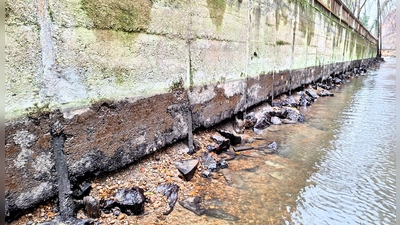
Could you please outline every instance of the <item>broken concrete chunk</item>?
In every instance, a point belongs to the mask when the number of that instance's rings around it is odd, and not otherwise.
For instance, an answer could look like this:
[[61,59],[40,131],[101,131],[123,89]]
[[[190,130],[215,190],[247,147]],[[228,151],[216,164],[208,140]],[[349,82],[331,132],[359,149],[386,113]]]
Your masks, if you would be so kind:
[[85,210],[88,217],[93,218],[99,218],[101,214],[100,210],[100,206],[99,201],[94,198],[91,196],[86,196],[83,198],[83,202],[85,206]]
[[74,198],[81,199],[85,196],[88,195],[91,189],[91,184],[85,181],[84,181],[80,184],[79,184],[77,188],[73,190],[73,191],[72,195]]
[[231,145],[234,145],[241,144],[241,140],[242,140],[240,136],[235,135],[227,131],[223,130],[217,130],[218,133],[224,137],[228,139],[229,139]]
[[109,204],[110,205],[118,206],[121,210],[123,212],[129,215],[139,215],[143,213],[144,211],[144,206],[145,200],[144,191],[143,189],[138,187],[133,187],[135,188],[126,189],[122,189],[118,191],[114,198],[116,204],[112,204],[110,201]]
[[162,214],[167,215],[171,213],[172,212],[178,198],[178,196],[179,186],[175,184],[169,183],[163,183],[158,186],[156,190],[161,193],[168,198],[168,201],[170,209]]
[[269,148],[274,150],[278,150],[277,149],[278,146],[276,142],[273,142],[269,144],[268,147]]
[[203,165],[203,167],[212,172],[217,172],[218,170],[217,162],[215,160],[211,155],[211,154],[207,152],[203,152],[201,157]]
[[228,149],[229,149],[230,145],[230,140],[220,135],[214,135],[210,137],[212,138],[211,139],[219,146],[215,148],[216,152],[219,152],[224,151]]
[[254,112],[250,112],[252,113],[247,114],[244,119],[245,126],[246,128],[250,128],[252,127],[256,124],[257,120],[257,119]]
[[312,100],[317,99],[319,97],[314,91],[310,89],[306,89],[305,92],[306,94],[312,98]]
[[203,215],[205,212],[205,208],[200,204],[201,202],[200,198],[197,196],[193,197],[191,197],[187,198],[182,201],[179,202],[181,206],[193,212],[197,215]]
[[271,125],[271,124],[267,117],[264,116],[258,119],[256,124],[254,126],[255,129],[261,130],[265,129]]
[[197,168],[198,162],[199,164],[199,159],[190,159],[188,160],[175,161],[174,163],[175,167],[182,173],[186,180],[186,181],[190,181],[192,178]]

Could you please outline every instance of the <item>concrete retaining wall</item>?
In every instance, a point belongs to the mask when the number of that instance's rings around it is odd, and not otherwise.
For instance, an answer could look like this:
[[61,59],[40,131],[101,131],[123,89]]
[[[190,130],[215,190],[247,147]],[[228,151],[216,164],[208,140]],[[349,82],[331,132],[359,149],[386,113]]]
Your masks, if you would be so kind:
[[366,63],[376,55],[376,40],[367,35],[363,35],[317,2],[302,0],[179,0],[175,1],[163,0],[62,0],[12,1],[6,0],[5,36],[6,40],[6,122],[6,217],[22,209],[26,209],[56,194],[54,159],[52,151],[50,129],[55,126],[63,130],[67,137],[64,148],[72,182],[85,174],[96,174],[117,169],[180,139],[186,138],[190,128],[209,127],[253,105],[266,100],[272,96]]

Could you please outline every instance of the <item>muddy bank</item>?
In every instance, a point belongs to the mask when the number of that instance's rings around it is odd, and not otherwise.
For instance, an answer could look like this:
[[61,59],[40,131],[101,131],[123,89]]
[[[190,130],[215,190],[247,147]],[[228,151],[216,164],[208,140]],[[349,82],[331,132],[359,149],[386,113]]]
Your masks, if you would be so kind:
[[[274,116],[282,120],[287,119],[289,125],[276,125],[280,126],[290,126],[291,121],[299,122],[300,114],[296,113],[291,96],[295,99],[296,104],[300,105],[300,98],[305,94],[312,100],[313,92],[318,95],[318,83],[314,85],[306,86],[302,93],[292,90],[292,96],[282,95],[264,103],[266,107],[261,107],[260,111],[253,111],[257,120],[252,126],[251,108],[240,118],[230,119],[223,124],[207,129],[199,129],[194,135],[194,142],[197,147],[197,152],[191,155],[187,154],[188,149],[185,143],[181,143],[175,146],[169,146],[145,158],[139,163],[132,165],[130,169],[123,170],[107,178],[87,176],[86,181],[91,184],[92,189],[89,194],[98,200],[105,199],[112,199],[120,189],[125,188],[139,187],[143,189],[147,200],[143,214],[139,216],[132,216],[125,213],[107,214],[103,212],[101,218],[97,219],[117,223],[121,218],[121,225],[130,219],[142,223],[158,221],[172,221],[175,209],[168,215],[163,214],[171,209],[168,203],[168,198],[157,191],[157,187],[164,182],[173,183],[179,186],[178,197],[178,202],[184,201],[188,197],[198,196],[201,200],[201,204],[205,209],[210,210],[214,208],[221,209],[217,204],[223,204],[223,198],[215,200],[215,196],[223,196],[227,194],[234,194],[246,190],[246,182],[240,179],[240,175],[223,171],[235,171],[239,170],[246,171],[257,171],[250,165],[246,165],[246,158],[253,158],[263,154],[271,154],[265,151],[274,140],[258,140],[258,132],[273,132],[274,126],[268,125]],[[229,166],[216,171],[212,171],[205,179],[202,172],[209,170],[201,162],[191,180],[187,181],[181,173],[177,170],[175,162],[181,160],[201,158],[204,153],[210,153],[217,163],[224,159]],[[228,147],[229,151],[234,153],[234,159],[230,160],[233,155],[218,147],[224,142],[217,143],[215,136],[222,136],[216,129],[230,132],[236,136],[240,136],[243,142]],[[222,211],[207,211],[208,215],[203,215],[198,218],[194,217],[193,221],[210,220],[209,215],[225,215],[226,219],[239,217],[233,208]],[[56,203],[41,207],[39,217],[33,212],[31,218],[52,218],[58,214]],[[240,120],[247,126],[242,133],[234,131]],[[218,190],[227,185],[233,189],[228,193],[219,193]],[[336,87],[343,85],[339,80],[329,82],[325,80],[319,85],[326,85],[337,82]],[[234,152],[234,147],[251,147],[255,150],[249,150]],[[79,209],[78,218],[86,219],[85,210]],[[357,76],[357,74],[342,74],[342,83],[346,80],[345,76]],[[180,204],[175,204],[174,208],[184,212]],[[272,173],[275,179],[279,179],[279,173]],[[271,115],[270,108],[276,109],[275,114]],[[75,186],[83,180],[78,178],[75,182]],[[271,117],[265,116],[266,110]],[[261,151],[256,148],[265,147]],[[215,203],[209,204],[208,200]],[[307,102],[307,98],[303,97]]]

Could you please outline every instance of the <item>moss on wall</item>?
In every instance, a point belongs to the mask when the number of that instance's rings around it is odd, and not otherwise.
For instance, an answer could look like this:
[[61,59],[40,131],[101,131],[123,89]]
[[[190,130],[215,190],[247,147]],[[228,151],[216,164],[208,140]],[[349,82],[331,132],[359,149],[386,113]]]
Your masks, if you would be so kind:
[[224,15],[225,14],[226,4],[226,0],[207,0],[207,5],[210,15],[210,17],[214,25],[218,28],[220,28],[222,24]]
[[153,2],[150,0],[137,0],[133,1],[129,0],[81,0],[82,8],[86,13],[92,20],[95,28],[104,29],[120,30],[128,32],[143,31],[147,30],[148,26],[150,23],[150,14]]

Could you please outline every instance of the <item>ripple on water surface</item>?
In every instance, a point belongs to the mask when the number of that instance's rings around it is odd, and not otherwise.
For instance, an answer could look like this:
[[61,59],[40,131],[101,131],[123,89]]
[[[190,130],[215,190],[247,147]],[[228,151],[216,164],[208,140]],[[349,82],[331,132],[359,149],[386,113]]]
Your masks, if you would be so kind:
[[298,196],[296,209],[291,214],[291,224],[395,224],[396,220],[395,193],[396,186],[395,181],[395,104],[396,100],[395,91],[395,70],[392,66],[395,62],[390,59],[386,63],[382,64],[380,69],[372,72],[366,77],[354,82],[360,82],[360,88],[352,94],[349,103],[335,121],[337,126],[333,133],[335,138],[330,145],[322,150],[325,153],[317,167],[317,172],[312,175],[308,181],[313,184],[303,188]]

